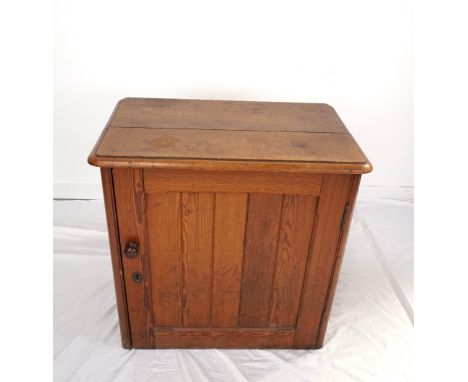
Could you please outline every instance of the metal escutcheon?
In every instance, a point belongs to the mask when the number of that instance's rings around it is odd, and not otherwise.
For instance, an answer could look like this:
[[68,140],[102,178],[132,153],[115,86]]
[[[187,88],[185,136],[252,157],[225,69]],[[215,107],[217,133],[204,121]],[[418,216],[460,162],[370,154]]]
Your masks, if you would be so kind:
[[132,275],[132,277],[133,281],[139,283],[141,282],[143,278],[141,273],[139,272],[134,272]]

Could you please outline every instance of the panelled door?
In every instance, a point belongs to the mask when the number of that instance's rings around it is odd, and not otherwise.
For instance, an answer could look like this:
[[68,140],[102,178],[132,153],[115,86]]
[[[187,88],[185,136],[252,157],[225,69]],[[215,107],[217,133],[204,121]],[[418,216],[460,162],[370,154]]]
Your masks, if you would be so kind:
[[328,314],[327,306],[338,256],[343,216],[351,195],[354,175],[332,175],[285,173],[192,171],[178,170],[113,169],[112,175],[122,268],[131,342],[134,348],[203,347],[244,348],[304,348],[317,346],[324,317]]

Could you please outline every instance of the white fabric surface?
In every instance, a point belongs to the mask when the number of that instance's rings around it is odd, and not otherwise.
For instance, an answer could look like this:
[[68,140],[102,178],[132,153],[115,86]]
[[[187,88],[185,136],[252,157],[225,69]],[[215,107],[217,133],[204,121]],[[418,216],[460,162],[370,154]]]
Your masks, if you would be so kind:
[[412,371],[413,297],[413,201],[368,197],[359,197],[356,207],[324,345],[321,350],[126,350],[121,348],[103,201],[54,201],[54,381],[139,381],[282,381],[409,381]]

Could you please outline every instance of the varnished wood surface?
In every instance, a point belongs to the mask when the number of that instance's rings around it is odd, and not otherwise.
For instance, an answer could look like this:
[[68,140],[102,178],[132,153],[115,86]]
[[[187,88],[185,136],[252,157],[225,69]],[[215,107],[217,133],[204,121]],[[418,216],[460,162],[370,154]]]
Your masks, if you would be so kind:
[[[155,190],[146,183],[147,178],[143,169],[113,169],[111,178],[104,178],[105,190],[113,186],[115,198],[115,222],[108,216],[110,224],[116,225],[121,262],[118,281],[115,288],[122,294],[117,300],[121,310],[123,338],[130,332],[132,348],[170,347],[215,347],[236,348],[241,347],[278,348],[282,347],[315,348],[322,346],[345,243],[359,182],[360,175],[320,175],[320,195],[282,194],[255,192],[217,192],[215,182],[211,192],[193,192],[169,190]],[[138,258],[129,258],[123,255],[122,248],[131,240],[139,243]],[[133,272],[141,272],[143,281],[137,284],[131,277]],[[105,195],[112,202],[113,195],[108,191]],[[350,206],[344,216],[345,205]]]
[[305,277],[301,304],[297,326],[295,341],[295,346],[299,348],[312,348],[317,347],[317,338],[324,308],[328,294],[336,258],[337,247],[342,228],[341,224],[346,204],[348,200],[350,188],[353,176],[349,175],[326,175],[323,180],[322,189],[317,208],[317,214]]
[[182,277],[184,285],[182,298],[183,320],[183,326],[193,328],[210,327],[211,317],[212,279],[213,227],[213,217],[214,195],[210,193],[182,193],[181,197],[182,235],[182,252],[183,266]]
[[122,346],[127,349],[132,349],[131,335],[129,323],[127,300],[125,290],[125,283],[123,273],[123,267],[120,249],[119,234],[116,212],[114,194],[114,188],[111,169],[101,168],[101,177],[104,197],[106,216],[112,264],[115,290]]
[[182,326],[182,301],[183,285],[180,276],[183,270],[182,256],[181,225],[181,193],[155,193],[147,194],[147,214],[148,248],[151,254],[151,269],[152,281],[151,290],[153,297],[153,310],[157,326],[178,327]]
[[366,160],[361,151],[349,134],[323,133],[239,131],[175,129],[119,128],[109,128],[96,154],[100,157],[133,158],[142,158],[155,160],[164,159],[193,159],[239,161],[308,162],[352,163],[362,165],[366,164]]
[[239,170],[296,171],[348,173],[363,173],[371,171],[372,167],[353,138],[345,128],[333,109],[323,104],[266,103],[223,101],[140,99],[124,99],[118,105],[108,125],[88,160],[90,164],[102,167],[136,167]]
[[216,171],[197,171],[181,170],[177,171],[164,169],[152,170],[154,169],[148,169],[144,171],[146,192],[174,191],[197,192],[212,192],[210,191],[237,193],[241,192],[252,193],[285,194],[312,195],[319,195],[322,176],[321,174],[307,173],[277,173],[273,175],[267,172],[227,171],[222,172]]
[[155,325],[162,327],[200,328],[207,327],[282,327],[293,326],[296,322],[307,254],[313,227],[317,198],[312,196],[245,193],[216,193],[152,192],[147,194],[147,224],[148,250],[151,254],[151,274]]
[[274,272],[276,261],[276,252],[278,244],[280,222],[284,195],[250,194],[248,204],[248,212],[246,226],[245,248],[239,322],[239,327],[266,327],[269,313]]
[[214,222],[213,275],[212,292],[211,323],[212,327],[237,327],[240,300],[244,246],[245,228],[248,193],[215,193],[215,211]]
[[290,348],[294,340],[294,329],[269,330],[247,329],[238,329],[208,328],[196,330],[197,329],[177,329],[155,328],[155,341],[157,348],[224,348],[239,349],[247,347],[254,348]]
[[352,180],[347,204],[348,208],[342,224],[338,247],[335,257],[335,263],[333,269],[333,273],[331,278],[326,301],[325,306],[324,305],[320,324],[319,331],[315,345],[317,349],[323,346],[327,326],[334,296],[340,271],[348,235],[350,228],[353,213],[360,183],[361,175],[354,175]]
[[[150,289],[151,284],[148,258],[146,254],[146,224],[143,185],[142,171],[137,169],[113,169],[113,179],[115,190],[115,198],[119,231],[120,247],[122,253],[128,242],[135,242],[139,243],[138,257],[134,258],[129,258],[121,254],[125,284],[125,287],[133,348],[150,348],[154,346],[153,325],[153,317]],[[143,276],[143,281],[139,283],[132,281],[133,272],[140,272]]]
[[[332,109],[328,105],[183,100],[125,99],[119,103],[89,159],[90,163],[103,167],[102,176],[122,343],[127,348],[320,348],[323,343],[361,174],[370,171],[372,167]],[[128,242],[138,242],[138,257],[126,257],[123,250]],[[138,283],[132,276],[136,271],[142,275]]]
[[317,198],[308,196],[296,195],[284,195],[279,241],[277,251],[270,307],[269,326],[287,327],[296,325],[297,316],[303,284],[308,252],[314,223],[317,203]]
[[334,110],[327,104],[294,103],[278,102],[260,102],[201,100],[153,99],[127,98],[121,103],[111,123],[111,127],[133,127],[179,129],[218,130],[259,131],[285,131],[347,133],[346,129]]

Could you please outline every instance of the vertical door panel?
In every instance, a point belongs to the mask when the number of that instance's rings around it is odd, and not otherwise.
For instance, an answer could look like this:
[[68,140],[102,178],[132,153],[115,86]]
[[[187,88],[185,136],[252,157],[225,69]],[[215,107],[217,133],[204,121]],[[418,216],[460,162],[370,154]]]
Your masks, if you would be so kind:
[[153,297],[153,309],[156,325],[164,327],[178,327],[182,325],[182,262],[181,239],[181,221],[180,217],[181,197],[180,193],[174,192],[147,193],[147,214],[148,248],[151,254],[151,262],[152,284],[151,289]]
[[217,193],[215,197],[214,245],[213,272],[213,289],[211,326],[221,328],[237,326],[239,309],[243,259],[246,215],[247,199],[247,194]]
[[295,326],[304,278],[304,276],[315,215],[317,198],[312,196],[292,195],[285,195],[284,197],[280,231],[272,294],[269,322],[269,326],[284,327],[291,327]]
[[212,263],[213,253],[213,205],[214,195],[210,193],[181,193],[182,231],[182,269],[183,291],[182,299],[183,321],[183,326],[189,328],[201,328],[210,326],[211,316]]
[[274,272],[275,266],[283,196],[271,194],[250,194],[249,198],[245,246],[239,326],[244,327],[267,327]]

